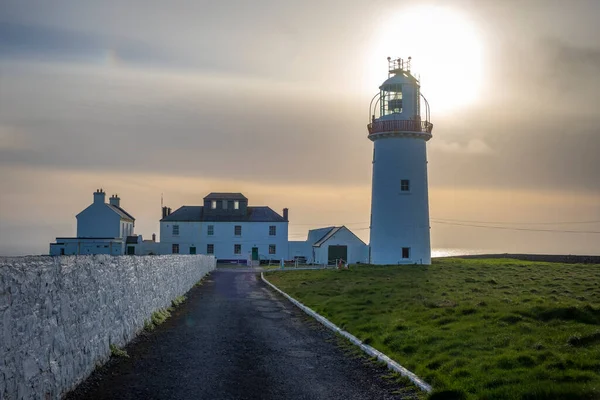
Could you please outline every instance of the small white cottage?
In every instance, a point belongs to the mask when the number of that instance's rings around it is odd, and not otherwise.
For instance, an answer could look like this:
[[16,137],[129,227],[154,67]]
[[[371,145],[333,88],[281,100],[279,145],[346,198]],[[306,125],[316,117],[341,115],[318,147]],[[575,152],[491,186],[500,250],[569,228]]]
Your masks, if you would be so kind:
[[307,263],[324,264],[334,264],[337,260],[341,259],[349,263],[369,263],[369,250],[368,246],[345,226],[340,226],[336,227],[329,227],[310,230],[306,241],[289,241],[289,253],[291,258],[306,260]]
[[50,255],[100,254],[120,255],[125,254],[127,237],[134,235],[135,218],[120,206],[120,198],[116,195],[111,196],[107,204],[105,200],[106,194],[102,189],[98,189],[93,195],[93,203],[77,215],[77,237],[62,237],[56,238],[56,243],[50,243]]

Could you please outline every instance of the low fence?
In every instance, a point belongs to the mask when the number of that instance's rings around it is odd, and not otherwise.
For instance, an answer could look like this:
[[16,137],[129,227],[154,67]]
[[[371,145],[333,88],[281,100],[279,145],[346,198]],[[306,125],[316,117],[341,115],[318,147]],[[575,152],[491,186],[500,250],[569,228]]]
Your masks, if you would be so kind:
[[96,255],[92,256],[29,257],[0,258],[0,399],[56,399],[73,388],[90,374],[98,364],[104,363],[110,356],[110,343],[122,347],[137,335],[155,310],[169,306],[172,300],[184,294],[216,266],[214,257],[199,255],[123,256]]

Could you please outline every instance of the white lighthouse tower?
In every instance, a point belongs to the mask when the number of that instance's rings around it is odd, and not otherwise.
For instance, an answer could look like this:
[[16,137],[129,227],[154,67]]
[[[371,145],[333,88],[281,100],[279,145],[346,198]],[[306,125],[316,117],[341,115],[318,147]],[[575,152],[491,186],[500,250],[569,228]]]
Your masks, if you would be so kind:
[[379,87],[380,91],[373,97],[370,107],[371,122],[368,126],[368,138],[374,142],[370,242],[371,264],[431,264],[426,145],[430,138],[433,126],[429,121],[429,107],[423,96],[426,108],[425,119],[421,119],[421,97],[419,80],[410,72],[410,56],[408,60],[388,58],[388,79]]

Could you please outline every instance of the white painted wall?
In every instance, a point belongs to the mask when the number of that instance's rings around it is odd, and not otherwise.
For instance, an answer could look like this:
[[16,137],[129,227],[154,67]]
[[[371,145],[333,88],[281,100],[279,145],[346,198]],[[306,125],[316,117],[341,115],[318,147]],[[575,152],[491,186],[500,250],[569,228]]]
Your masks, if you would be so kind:
[[125,251],[125,246],[123,241],[119,239],[96,239],[74,238],[57,238],[57,243],[50,243],[50,255],[56,256],[61,255],[61,248],[64,248],[64,255],[91,255],[98,254],[119,255],[123,255]]
[[368,246],[359,239],[351,232],[346,228],[342,228],[319,247],[314,247],[315,263],[323,264],[328,262],[328,256],[329,246],[339,245],[343,246],[347,246],[347,261],[350,263],[368,263]]
[[[373,163],[371,233],[371,263],[376,264],[431,264],[428,195],[426,141],[422,138],[403,136],[388,136],[374,140],[374,158]],[[400,190],[401,179],[410,179],[410,192],[404,192]],[[410,247],[410,258],[402,259],[402,247]]]
[[[160,223],[160,254],[172,254],[172,244],[179,244],[179,254],[190,254],[190,247],[196,247],[197,254],[205,254],[206,246],[202,244],[202,231],[203,223],[195,221],[194,222],[162,221]],[[179,235],[173,235],[173,225],[179,225]]]
[[307,262],[312,262],[312,244],[315,242],[303,241],[289,241],[288,244],[289,251],[288,252],[290,260],[294,259],[294,257],[298,256],[302,256],[306,257]]
[[[206,254],[208,244],[214,244],[214,254],[218,259],[227,260],[247,260],[250,256],[252,247],[258,247],[261,258],[282,259],[288,259],[288,222],[189,222],[161,221],[160,229],[161,254],[170,254],[173,242],[179,244],[181,254],[189,254],[189,246],[196,246],[197,254]],[[242,226],[242,236],[234,236],[234,229],[236,225]],[[179,225],[179,236],[172,235],[172,225]],[[276,236],[269,236],[269,226],[276,226]],[[241,244],[241,254],[234,254],[234,244]],[[214,225],[214,235],[208,236],[208,225]],[[276,254],[269,254],[269,247],[273,243],[276,247]]]
[[121,217],[111,209],[105,203],[93,203],[77,215],[77,237],[109,237],[113,238],[118,237],[123,237],[122,234]]

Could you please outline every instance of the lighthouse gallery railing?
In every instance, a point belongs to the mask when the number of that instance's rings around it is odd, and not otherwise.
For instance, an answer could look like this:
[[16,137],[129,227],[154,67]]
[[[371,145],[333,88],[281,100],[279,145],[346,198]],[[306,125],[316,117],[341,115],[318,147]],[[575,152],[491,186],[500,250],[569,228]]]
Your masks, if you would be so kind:
[[387,121],[376,121],[367,125],[369,135],[372,134],[386,132],[414,132],[427,133],[431,134],[433,127],[432,123],[425,121],[397,120],[389,120]]

